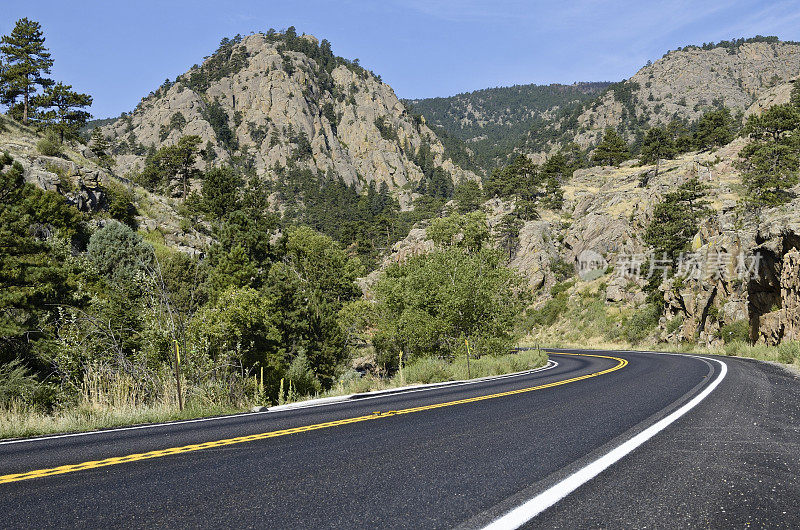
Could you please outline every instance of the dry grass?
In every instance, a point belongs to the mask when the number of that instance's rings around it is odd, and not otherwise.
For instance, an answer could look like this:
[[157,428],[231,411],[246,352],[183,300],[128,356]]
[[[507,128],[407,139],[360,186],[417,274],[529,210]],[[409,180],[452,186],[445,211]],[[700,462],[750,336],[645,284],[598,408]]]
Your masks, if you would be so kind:
[[84,383],[76,403],[67,404],[51,412],[46,412],[18,401],[13,401],[0,406],[0,438],[16,438],[57,433],[80,432],[116,427],[194,418],[242,412],[249,403],[232,403],[227,400],[209,399],[210,391],[204,393],[202,389],[192,389],[191,395],[185,396],[186,406],[183,411],[179,410],[174,382],[168,374],[149,385],[126,374],[90,368],[85,375]]
[[468,372],[466,358],[460,358],[449,362],[441,359],[429,358],[418,359],[390,378],[380,378],[368,375],[363,377],[344,377],[330,390],[314,396],[303,396],[291,401],[301,401],[315,398],[339,396],[395,388],[410,385],[460,380],[513,373],[537,368],[546,365],[548,358],[544,352],[522,350],[517,353],[498,356],[486,355],[476,359],[471,359]]
[[[245,411],[258,401],[257,394],[239,403],[229,403],[205,398],[198,392],[189,400],[184,411],[179,411],[172,380],[165,377],[155,398],[146,396],[141,384],[128,375],[88,372],[78,404],[47,414],[15,401],[0,409],[0,439],[15,438],[60,433],[89,431],[117,427],[230,414]],[[354,372],[340,380],[330,391],[312,396],[292,396],[284,402],[297,402],[319,397],[331,397],[424,383],[467,379],[466,359],[459,359],[450,363],[436,359],[421,359],[405,367],[392,378],[357,377]],[[484,356],[470,361],[470,374],[473,378],[517,372],[542,366],[547,363],[547,354],[534,351],[523,351],[517,354],[498,356]]]
[[229,406],[211,406],[191,405],[182,411],[165,403],[158,403],[149,405],[112,407],[94,406],[87,404],[46,414],[16,403],[12,403],[0,410],[0,439],[15,438],[58,433],[81,432],[116,427],[194,418],[241,412],[241,409]]

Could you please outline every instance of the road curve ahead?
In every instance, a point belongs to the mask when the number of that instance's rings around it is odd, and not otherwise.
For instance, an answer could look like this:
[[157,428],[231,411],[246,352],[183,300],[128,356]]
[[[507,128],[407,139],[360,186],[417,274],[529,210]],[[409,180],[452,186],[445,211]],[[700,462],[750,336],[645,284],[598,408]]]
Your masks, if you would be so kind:
[[364,528],[381,527],[424,528],[532,526],[545,528],[677,526],[800,526],[796,507],[800,500],[800,385],[794,376],[768,364],[740,359],[714,359],[640,352],[560,351],[550,354],[557,365],[546,370],[485,381],[358,399],[311,408],[231,416],[208,421],[184,422],[76,436],[52,437],[0,444],[0,527],[72,527],[76,526],[177,527]]

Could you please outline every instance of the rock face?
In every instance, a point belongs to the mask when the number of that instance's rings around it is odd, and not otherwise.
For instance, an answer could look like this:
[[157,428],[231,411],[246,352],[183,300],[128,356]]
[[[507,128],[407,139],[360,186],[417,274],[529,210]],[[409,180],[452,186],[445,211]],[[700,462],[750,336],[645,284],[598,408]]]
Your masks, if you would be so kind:
[[26,128],[15,122],[7,120],[7,131],[0,135],[0,152],[8,152],[24,169],[23,177],[28,182],[42,189],[62,194],[68,202],[84,212],[93,212],[105,208],[107,199],[102,182],[110,177],[108,173],[89,159],[84,160],[80,158],[87,149],[81,146],[72,152],[69,146],[64,146],[65,155],[61,157],[40,155],[35,146],[38,138],[32,130]]
[[[386,184],[406,206],[425,172],[437,167],[449,173],[454,182],[476,176],[460,169],[444,156],[444,147],[433,132],[421,121],[409,114],[392,89],[373,74],[354,64],[329,54],[310,36],[294,37],[292,46],[279,34],[254,34],[224,45],[200,66],[196,66],[141,101],[134,112],[103,128],[103,133],[116,146],[117,170],[122,173],[141,170],[147,149],[174,143],[183,135],[199,135],[207,151],[206,162],[238,164],[257,173],[274,179],[276,168],[293,164],[321,175],[335,175],[360,188],[369,183]],[[430,163],[420,160],[429,157]]]
[[662,322],[663,338],[670,341],[695,340],[705,344],[716,344],[723,341],[723,326],[738,323],[749,326],[751,340],[773,345],[785,340],[798,340],[800,336],[800,217],[800,201],[796,200],[787,206],[764,211],[755,219],[742,219],[730,212],[723,212],[704,226],[695,239],[701,243],[693,249],[703,267],[692,274],[662,284],[667,310]]
[[767,344],[774,345],[784,340],[795,341],[800,337],[800,252],[794,247],[782,257],[780,276],[780,308],[758,316],[758,325],[759,339]]

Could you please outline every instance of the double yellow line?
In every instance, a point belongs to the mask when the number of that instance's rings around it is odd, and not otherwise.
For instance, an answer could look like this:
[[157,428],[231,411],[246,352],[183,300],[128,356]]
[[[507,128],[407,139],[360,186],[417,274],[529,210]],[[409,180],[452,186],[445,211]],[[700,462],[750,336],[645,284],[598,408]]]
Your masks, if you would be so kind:
[[250,435],[176,447],[81,463],[0,476],[0,484],[15,482],[91,469],[191,452],[283,436],[385,418],[398,415],[416,413],[440,408],[477,402],[554,387],[606,374],[624,368],[629,363],[624,359],[610,356],[589,354],[571,354],[559,353],[559,355],[570,355],[605,358],[618,361],[617,365],[604,370],[551,383],[521,389],[428,405],[384,412],[378,412],[368,415]]

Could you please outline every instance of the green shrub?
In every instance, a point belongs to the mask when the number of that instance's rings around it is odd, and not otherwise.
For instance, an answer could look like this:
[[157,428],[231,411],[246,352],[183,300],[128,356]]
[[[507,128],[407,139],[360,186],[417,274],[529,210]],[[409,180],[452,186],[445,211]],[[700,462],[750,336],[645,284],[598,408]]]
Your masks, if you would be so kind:
[[791,364],[800,358],[800,343],[796,342],[783,342],[778,347],[778,361],[785,364]]
[[550,292],[551,296],[555,298],[564,293],[576,283],[573,279],[568,281],[560,282],[555,284],[551,287]]
[[38,383],[34,375],[17,359],[0,366],[0,403],[4,404],[8,404],[15,400],[30,402]]
[[749,322],[743,320],[739,320],[725,325],[718,331],[718,337],[723,340],[725,344],[737,342],[746,343],[750,343],[750,327]]
[[558,259],[551,261],[551,270],[555,276],[559,281],[563,281],[575,275],[575,270],[573,265],[561,259]]
[[292,383],[298,394],[303,395],[317,395],[321,390],[322,386],[320,382],[316,377],[314,373],[304,348],[300,348],[299,352],[292,361],[286,373],[285,377]]
[[87,250],[87,257],[97,266],[100,273],[117,282],[127,284],[135,281],[137,275],[153,262],[154,256],[152,246],[142,240],[141,236],[131,230],[131,228],[117,221],[111,221],[91,236]]
[[741,354],[746,354],[749,347],[747,343],[741,341],[737,341],[733,340],[735,341],[726,342],[724,348],[725,354],[729,356],[733,356]]
[[136,216],[138,212],[134,202],[135,199],[133,191],[120,184],[111,182],[105,188],[107,196],[107,206],[109,214],[112,218],[117,220],[125,224],[135,230],[137,227]]
[[647,304],[635,312],[628,321],[624,333],[625,337],[632,345],[642,341],[658,324],[661,312],[658,306],[654,304]]
[[48,131],[45,136],[37,142],[36,147],[40,154],[47,156],[62,156],[62,147],[56,134],[52,131]]
[[542,308],[534,312],[531,319],[531,325],[550,326],[554,324],[560,315],[564,313],[567,309],[567,300],[566,296],[558,296],[546,302]]
[[682,327],[684,320],[683,314],[678,316],[674,318],[666,323],[666,330],[668,334],[672,334]]

